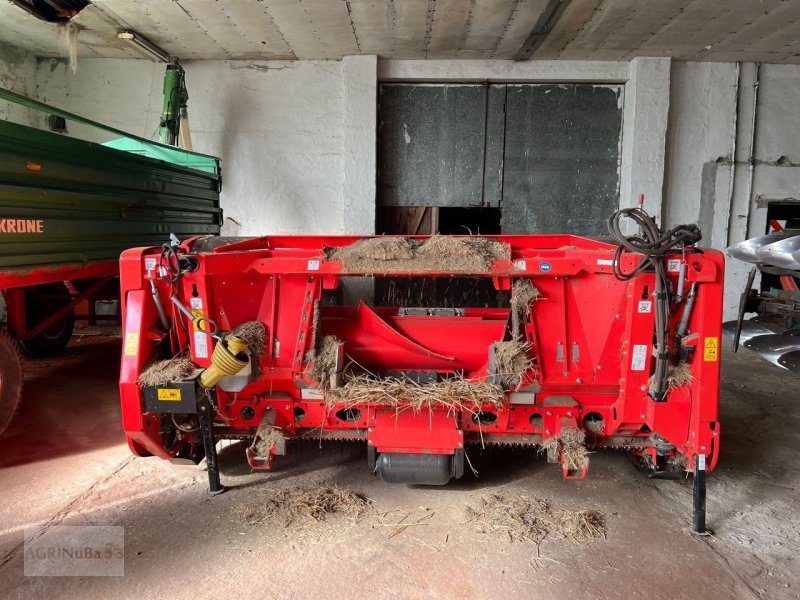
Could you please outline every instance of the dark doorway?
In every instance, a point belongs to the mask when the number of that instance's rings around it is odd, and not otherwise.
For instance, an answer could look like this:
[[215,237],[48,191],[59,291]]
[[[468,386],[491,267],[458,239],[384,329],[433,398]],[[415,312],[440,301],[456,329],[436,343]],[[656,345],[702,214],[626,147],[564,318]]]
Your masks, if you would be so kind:
[[378,212],[404,207],[448,210],[493,208],[502,210],[501,233],[566,233],[594,235],[605,234],[605,218],[619,206],[619,150],[622,128],[622,86],[581,84],[386,84],[380,85],[378,147]]
[[492,207],[473,208],[457,207],[447,207],[439,209],[439,228],[438,233],[450,235],[499,235],[501,231],[501,220],[502,216],[501,209]]

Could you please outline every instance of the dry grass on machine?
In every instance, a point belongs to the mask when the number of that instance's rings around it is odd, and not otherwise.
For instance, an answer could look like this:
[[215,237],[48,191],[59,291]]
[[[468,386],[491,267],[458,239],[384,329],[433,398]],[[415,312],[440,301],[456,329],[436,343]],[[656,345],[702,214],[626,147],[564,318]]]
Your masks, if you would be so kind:
[[458,412],[464,409],[475,412],[480,411],[486,404],[499,408],[505,405],[505,397],[502,390],[495,385],[484,381],[472,381],[459,376],[452,376],[441,380],[421,383],[405,378],[376,378],[369,375],[350,375],[344,386],[329,391],[326,397],[330,406],[352,406],[363,403],[381,406],[406,406],[415,412],[435,406]]
[[248,321],[242,323],[236,327],[229,333],[225,335],[225,338],[234,336],[248,343],[248,349],[256,360],[259,363],[265,352],[266,334],[266,329],[264,324],[258,321]]
[[601,418],[596,420],[586,420],[584,423],[585,428],[590,432],[594,434],[600,434],[604,431],[605,425],[604,419]]
[[695,377],[692,374],[690,366],[685,361],[675,366],[670,366],[668,370],[666,378],[668,389],[674,389],[693,382]]
[[423,241],[402,237],[383,237],[364,239],[345,247],[327,248],[324,253],[325,260],[342,260],[345,272],[384,273],[407,271],[461,273],[483,273],[490,270],[495,260],[510,260],[510,245],[498,241],[480,237],[453,237],[435,235]]
[[145,369],[141,373],[137,381],[140,386],[160,386],[186,379],[194,373],[198,368],[190,359],[184,356],[177,356],[169,359],[153,362]]
[[315,381],[319,383],[320,387],[324,390],[330,390],[337,371],[337,359],[339,347],[342,343],[336,336],[328,335],[315,342],[315,346],[306,353],[306,360],[309,365],[308,375]]
[[345,517],[356,519],[365,514],[371,507],[371,501],[363,494],[333,486],[324,485],[315,487],[305,487],[299,486],[280,489],[269,489],[253,501],[235,511],[236,516],[244,522],[251,525],[268,524],[279,524],[286,527],[318,524],[334,517]]
[[561,429],[557,435],[549,437],[542,445],[540,451],[548,453],[548,457],[556,458],[560,454],[564,461],[566,468],[571,471],[577,471],[588,465],[589,461],[589,452],[585,445],[585,434],[582,430],[571,427],[566,427]]
[[266,423],[263,423],[258,427],[252,448],[257,457],[264,457],[268,456],[273,446],[278,443],[283,442],[286,438],[282,429]]
[[333,388],[331,384],[336,374],[338,349],[342,342],[333,335],[321,337],[315,349],[307,354],[309,374],[326,392],[326,399],[329,406],[353,406],[361,403],[383,406],[407,406],[415,411],[434,406],[442,407],[456,411],[464,409],[478,411],[486,404],[499,408],[504,405],[505,399],[502,389],[495,385],[484,381],[473,381],[458,375],[454,375],[441,380],[421,383],[408,378],[380,378],[369,374],[348,372],[343,386]]
[[594,509],[557,509],[541,498],[520,496],[507,496],[500,494],[494,494],[480,499],[476,507],[467,507],[467,524],[473,524],[483,533],[499,534],[507,537],[511,542],[531,542],[538,545],[549,535],[556,534],[567,540],[580,544],[604,538],[607,532],[606,520],[603,513]]
[[531,313],[531,302],[541,296],[540,292],[529,279],[517,279],[512,286],[511,304],[512,336],[514,340],[520,340],[522,337],[522,323],[529,318]]
[[524,375],[532,368],[533,362],[530,356],[530,345],[517,339],[500,342],[493,343],[495,369],[499,384],[505,389],[515,390],[519,388],[523,380]]

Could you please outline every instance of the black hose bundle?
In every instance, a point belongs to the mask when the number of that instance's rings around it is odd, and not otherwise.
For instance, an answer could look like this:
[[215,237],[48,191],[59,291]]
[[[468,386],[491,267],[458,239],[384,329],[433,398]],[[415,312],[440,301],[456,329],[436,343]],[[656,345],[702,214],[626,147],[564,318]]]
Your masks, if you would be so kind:
[[[629,208],[617,211],[608,220],[609,233],[619,245],[615,252],[612,265],[612,273],[619,281],[627,281],[647,270],[653,270],[656,276],[655,297],[655,339],[656,365],[651,392],[653,399],[658,402],[663,401],[667,387],[667,373],[670,362],[669,337],[670,302],[670,290],[663,258],[669,253],[696,243],[701,239],[702,235],[697,225],[680,225],[662,233],[651,216],[641,208]],[[643,255],[638,264],[629,272],[624,271],[621,264],[621,258],[625,251]],[[639,226],[639,234],[627,236],[623,233],[620,226],[622,217],[629,218]]]

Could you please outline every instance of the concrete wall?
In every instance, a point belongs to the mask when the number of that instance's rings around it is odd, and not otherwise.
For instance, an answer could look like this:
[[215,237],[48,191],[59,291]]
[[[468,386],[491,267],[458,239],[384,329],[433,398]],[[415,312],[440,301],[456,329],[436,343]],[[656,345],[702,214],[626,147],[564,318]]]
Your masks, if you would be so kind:
[[[673,63],[672,70],[663,216],[666,224],[670,226],[683,222],[698,222],[704,233],[704,243],[716,248],[723,248],[767,231],[766,205],[769,201],[800,198],[800,115],[796,109],[796,99],[800,93],[800,70],[799,66],[744,63]],[[727,263],[725,310],[726,318],[734,317],[746,274],[752,266],[730,258]]]
[[[379,61],[368,55],[336,61],[297,61],[293,62],[211,61],[187,62],[190,116],[195,149],[223,157],[223,207],[228,221],[225,231],[245,235],[272,233],[371,233],[374,226],[376,89],[378,81],[445,81],[588,82],[625,84],[620,192],[622,206],[633,205],[639,192],[646,194],[646,208],[668,225],[696,221],[703,227],[706,244],[720,248],[765,231],[767,201],[800,197],[800,116],[794,101],[800,94],[800,66],[721,63],[680,63],[661,58],[638,58],[630,62],[413,60]],[[0,48],[0,79],[53,104],[149,138],[155,133],[161,104],[162,66],[138,60],[83,59],[73,75],[60,60],[44,59],[36,65],[29,55]],[[738,300],[746,265],[729,260],[726,316],[732,315]],[[73,125],[70,131],[101,140],[108,139]]]
[[[35,96],[36,91],[37,60],[34,55],[0,43],[0,86],[17,93],[27,96]],[[0,119],[6,120],[27,125],[33,125],[38,123],[37,116],[29,109],[4,101],[0,101]]]

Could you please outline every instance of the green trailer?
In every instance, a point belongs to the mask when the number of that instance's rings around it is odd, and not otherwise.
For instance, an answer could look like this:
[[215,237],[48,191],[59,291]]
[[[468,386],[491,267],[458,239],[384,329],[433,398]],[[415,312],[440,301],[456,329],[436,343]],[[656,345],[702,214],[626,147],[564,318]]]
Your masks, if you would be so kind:
[[94,143],[31,127],[0,120],[0,288],[6,307],[6,320],[0,334],[0,436],[5,430],[19,406],[22,377],[17,348],[32,356],[52,355],[64,349],[72,333],[76,305],[99,294],[117,293],[118,257],[127,248],[168,244],[172,233],[181,240],[195,236],[218,235],[223,218],[219,203],[221,180],[218,158],[184,150],[143,139],[1,89],[0,99],[20,104],[49,115],[98,128],[117,138],[105,144]]

